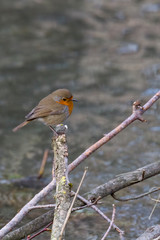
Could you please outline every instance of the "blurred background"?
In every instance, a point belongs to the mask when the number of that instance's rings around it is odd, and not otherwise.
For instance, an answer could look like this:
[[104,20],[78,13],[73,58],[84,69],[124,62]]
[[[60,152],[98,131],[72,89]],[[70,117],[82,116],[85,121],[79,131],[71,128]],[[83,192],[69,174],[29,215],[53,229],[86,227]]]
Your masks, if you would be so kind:
[[[28,186],[11,184],[12,180],[37,176],[45,148],[51,149],[51,139],[52,135],[51,130],[38,122],[33,122],[14,134],[11,129],[22,122],[26,114],[44,97],[58,88],[68,88],[78,101],[70,118],[66,122],[69,128],[68,133],[69,163],[73,160],[88,147],[127,118],[131,114],[133,101],[140,99],[143,104],[160,89],[160,2],[152,0],[115,0],[111,1],[97,0],[83,0],[79,1],[69,0],[44,0],[1,0],[0,7],[0,146],[0,227],[7,223],[26,202],[30,200],[39,189],[33,186],[32,181]],[[75,182],[73,187],[75,191],[86,166],[89,166],[88,174],[81,189],[81,193],[87,192],[100,184],[104,183],[120,174],[130,171],[159,160],[160,152],[160,124],[159,105],[158,101],[144,116],[148,123],[135,122],[111,141],[89,157],[84,163],[71,173],[71,182]],[[149,197],[124,203],[116,201],[109,197],[102,201],[101,209],[110,217],[112,213],[112,203],[116,204],[116,224],[125,231],[126,239],[135,239],[148,227],[159,222],[159,205],[150,220],[148,219],[154,204]],[[107,228],[107,223],[91,210],[87,210],[72,215],[67,228],[67,239],[95,239],[100,239]],[[155,177],[135,186],[124,190],[118,195],[125,196],[143,193],[155,186],[159,186],[159,177]],[[52,163],[53,154],[50,152],[44,175],[44,181],[51,179]],[[111,231],[108,239],[117,239],[118,235],[115,231]],[[28,217],[29,221],[37,213],[33,212]],[[44,234],[37,239],[44,239]]]

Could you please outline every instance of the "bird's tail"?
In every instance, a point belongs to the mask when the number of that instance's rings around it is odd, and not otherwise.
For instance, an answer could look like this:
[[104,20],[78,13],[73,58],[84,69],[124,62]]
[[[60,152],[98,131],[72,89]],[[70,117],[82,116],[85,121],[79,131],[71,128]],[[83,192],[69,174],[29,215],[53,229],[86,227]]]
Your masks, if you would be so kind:
[[23,127],[29,123],[30,122],[26,120],[26,121],[23,122],[11,130],[14,132],[15,132],[19,129]]

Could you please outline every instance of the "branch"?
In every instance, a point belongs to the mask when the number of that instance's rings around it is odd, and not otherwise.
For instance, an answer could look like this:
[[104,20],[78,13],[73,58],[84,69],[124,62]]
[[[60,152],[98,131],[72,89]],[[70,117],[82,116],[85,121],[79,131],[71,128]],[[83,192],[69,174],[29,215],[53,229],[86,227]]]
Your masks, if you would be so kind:
[[[151,194],[152,193],[153,193],[160,190],[160,187],[156,188],[153,188],[149,191],[147,192],[134,197],[124,198],[120,198],[116,196],[115,195],[114,193],[110,195],[114,198],[114,199],[118,201],[123,201],[121,202],[126,201],[136,200]],[[159,201],[158,200],[150,198],[153,200]]]
[[73,170],[76,167],[83,161],[87,158],[94,152],[102,146],[109,141],[114,137],[120,132],[136,120],[142,120],[142,116],[146,110],[148,110],[160,97],[160,91],[158,91],[143,107],[138,107],[137,109],[135,105],[135,107],[132,114],[118,126],[110,132],[109,133],[104,135],[101,139],[91,146],[85,151],[69,165],[69,172]]
[[51,240],[55,240],[58,239],[60,240],[61,236],[61,231],[67,215],[71,202],[70,188],[68,180],[68,153],[68,149],[66,141],[66,129],[64,129],[64,132],[59,135],[57,134],[53,137],[52,144],[53,149],[54,153],[54,160],[53,167],[54,173],[56,180],[56,204],[53,223],[52,228],[51,236]]
[[149,197],[153,200],[156,201],[156,202],[153,208],[149,217],[149,221],[151,219],[152,215],[155,210],[160,198],[160,193],[158,196],[158,199],[154,199],[150,197],[152,196]]
[[[94,144],[91,146],[78,157],[68,166],[68,170],[69,172],[76,168],[77,166],[93,153],[102,146],[115,136],[129,125],[136,120],[140,119],[144,112],[150,108],[160,97],[160,91],[158,91],[144,106],[138,109],[132,113],[130,117],[129,117],[124,121],[117,127],[109,133],[107,134]],[[4,226],[0,231],[0,239],[3,237],[15,227],[24,217],[28,212],[30,207],[34,206],[35,205],[55,188],[55,177],[46,187],[32,198],[12,219],[9,223]]]
[[38,178],[41,178],[44,172],[45,167],[46,163],[48,157],[49,149],[46,149],[44,152],[43,158],[41,164],[40,170],[39,171]]
[[[88,193],[84,195],[85,197],[91,201],[91,202],[87,203],[88,206],[92,205],[93,203],[97,202],[97,198],[99,200],[120,190],[124,188],[137,183],[143,181],[148,178],[158,174],[160,173],[160,162],[156,162],[139,169],[135,170],[136,171],[126,173],[121,175],[114,179],[113,179],[106,183],[92,190]],[[51,210],[36,219],[25,225],[20,228],[20,233],[23,235],[19,235],[16,239],[15,237],[18,231],[19,230],[16,230],[12,232],[5,237],[4,236],[4,240],[9,240],[14,239],[19,240],[20,238],[19,236],[23,238],[25,233],[28,235],[38,230],[46,225],[51,221],[52,221],[52,217],[55,210]],[[76,202],[76,206],[82,206],[82,202]],[[143,170],[147,169],[147,173]],[[31,207],[30,210],[32,209]]]
[[137,183],[145,180],[160,173],[160,161],[145,166],[134,171],[119,175],[118,177],[114,179],[109,181],[106,183],[99,186],[88,193],[87,194],[88,198],[90,201],[94,201],[98,197],[103,198],[109,195],[111,195],[120,190],[127,187]]
[[48,204],[44,205],[37,205],[29,208],[29,210],[40,209],[44,209],[51,208],[51,209],[55,208],[56,204]]
[[[100,216],[104,218],[104,219],[110,223],[111,223],[111,221],[100,209],[99,210],[97,206],[93,205],[90,204],[90,201],[89,201],[83,197],[79,195],[76,197],[82,202],[86,204],[93,209],[99,214],[100,214]],[[113,226],[116,231],[117,229],[117,232],[121,235],[125,234],[123,233],[125,232],[121,230],[117,225],[113,223],[112,226]]]
[[52,225],[53,222],[52,221],[48,224],[47,225],[46,227],[45,227],[37,233],[36,232],[33,236],[29,236],[28,235],[27,240],[30,240],[36,237],[42,233],[46,231],[50,231],[50,229],[48,228],[51,224]]
[[60,235],[60,240],[62,239],[63,233],[66,226],[68,220],[72,211],[72,209],[78,194],[82,184],[86,175],[88,168],[85,168],[85,170],[83,174],[82,178],[75,194],[69,209],[68,210],[68,214],[67,212],[66,218],[63,224]]
[[115,216],[115,211],[116,213],[115,209],[115,205],[113,203],[113,207],[112,218],[110,224],[106,232],[102,238],[101,240],[105,240],[105,239],[110,231],[112,226],[114,222]]
[[53,220],[54,210],[51,210],[31,221],[25,225],[11,232],[4,237],[3,236],[3,240],[17,240],[22,239],[26,237],[30,234],[37,231],[38,230],[42,228],[48,224]]
[[135,240],[138,240],[158,240],[160,235],[160,226],[158,223],[157,225],[150,227],[139,237]]

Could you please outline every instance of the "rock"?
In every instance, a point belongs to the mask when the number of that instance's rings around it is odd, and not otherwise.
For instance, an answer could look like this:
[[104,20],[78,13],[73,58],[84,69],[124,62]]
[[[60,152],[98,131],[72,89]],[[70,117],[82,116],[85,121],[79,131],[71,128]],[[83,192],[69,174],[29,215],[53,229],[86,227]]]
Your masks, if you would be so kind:
[[134,43],[124,43],[122,46],[117,49],[117,52],[120,54],[130,54],[138,52],[139,48],[138,44]]
[[144,4],[142,7],[142,12],[148,13],[152,13],[159,12],[160,10],[160,3],[146,3],[148,4]]

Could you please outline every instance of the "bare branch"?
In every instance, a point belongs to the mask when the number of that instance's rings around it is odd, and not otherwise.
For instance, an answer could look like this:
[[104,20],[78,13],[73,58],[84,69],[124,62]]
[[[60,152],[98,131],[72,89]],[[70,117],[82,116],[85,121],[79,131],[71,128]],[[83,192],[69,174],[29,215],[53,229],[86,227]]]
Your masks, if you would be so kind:
[[87,158],[94,152],[102,146],[109,141],[114,137],[120,132],[136,120],[140,120],[145,111],[149,109],[160,97],[160,91],[158,91],[143,107],[135,109],[134,110],[132,114],[118,126],[110,132],[109,133],[104,135],[101,139],[91,146],[85,151],[69,165],[69,172],[73,170],[76,167],[83,161]]
[[[98,208],[98,207],[94,205],[90,205],[90,202],[86,199],[83,197],[79,195],[77,197],[78,199],[86,204],[96,211],[96,212],[100,214],[100,216],[101,216],[107,221],[110,223],[111,223],[111,220],[99,209]],[[116,229],[119,234],[123,236],[124,232],[124,231],[120,229],[117,225],[113,223],[112,225],[114,228],[115,229]]]
[[[104,135],[101,139],[91,146],[78,157],[68,166],[68,170],[69,172],[73,170],[75,168],[88,157],[98,149],[106,143],[124,129],[129,125],[136,120],[138,120],[143,113],[151,107],[160,97],[160,91],[158,91],[143,107],[139,109],[134,112],[124,121],[117,127],[114,129],[109,133]],[[46,187],[32,198],[11,220],[10,222],[3,227],[0,231],[0,239],[3,237],[15,227],[23,218],[29,211],[29,208],[35,205],[43,198],[55,188],[55,177]]]
[[44,153],[41,165],[38,176],[38,178],[41,178],[44,172],[45,167],[46,163],[48,157],[49,149],[46,149],[44,152]]
[[54,204],[48,204],[44,205],[37,205],[29,208],[29,210],[39,209],[43,209],[46,208],[44,209],[51,208],[55,208],[56,205]]
[[66,218],[63,224],[60,235],[60,240],[62,239],[62,236],[66,225],[72,211],[72,209],[78,194],[83,182],[87,172],[88,168],[85,168],[82,178],[75,194],[69,209],[67,214],[66,217]]
[[51,221],[49,224],[46,224],[48,225],[37,233],[32,236],[28,236],[27,239],[28,240],[30,240],[34,238],[44,232],[49,230],[48,227],[53,224],[52,223]]
[[76,211],[89,207],[93,206],[91,205],[96,205],[98,202],[100,198],[97,198],[94,202],[89,204],[78,207],[74,208],[72,208],[72,211]]
[[[117,195],[116,197],[114,193],[110,195],[116,200],[119,201],[125,201],[136,200],[146,196],[150,194],[160,190],[160,188],[153,188],[155,189],[151,188],[153,189],[143,194],[141,194],[137,196],[129,198],[118,198]],[[157,199],[156,201],[158,201]]]
[[[143,181],[148,178],[156,175],[160,173],[160,162],[156,162],[141,168],[134,171],[119,175],[119,176],[96,188],[89,192],[89,193],[85,194],[85,198],[90,199],[87,204],[89,206],[96,203],[101,199],[118,191],[124,188],[137,183]],[[52,217],[54,211],[52,210],[46,213],[45,214],[45,218],[43,215],[34,220],[26,225],[20,228],[20,232],[22,235],[18,235],[18,238],[14,238],[16,239],[20,239],[20,237],[19,236],[23,237],[25,233],[31,233],[38,230],[38,229],[42,227],[48,223],[52,220],[51,213],[49,212],[52,212]],[[16,236],[16,234],[18,230],[16,230],[8,234],[5,238],[4,236],[4,240],[8,240],[12,239],[12,236]],[[78,207],[81,207],[82,202],[78,202],[76,203]],[[40,224],[43,223],[43,225]],[[146,171],[147,168],[147,173]],[[121,239],[123,238],[122,236]]]
[[30,208],[35,205],[44,197],[50,193],[55,186],[55,179],[53,179],[50,183],[31,199],[15,216],[15,217],[12,218],[10,222],[3,227],[0,231],[0,240],[3,237],[15,227],[23,218],[29,211]]
[[160,194],[159,193],[158,199],[154,199],[150,197],[152,196],[149,197],[153,200],[156,201],[156,202],[153,208],[149,217],[150,220],[156,207],[158,203],[160,198]]
[[158,240],[160,235],[160,226],[158,223],[157,225],[150,227],[139,237],[135,240]]
[[111,221],[109,226],[106,232],[102,238],[101,240],[105,240],[105,239],[110,231],[113,224],[114,222],[116,209],[115,211],[115,206],[113,203],[113,209]]
[[160,194],[158,198],[159,199],[152,198],[150,195],[150,199],[158,203],[160,203]]
[[51,236],[51,240],[61,239],[61,231],[63,226],[69,209],[71,204],[70,187],[68,183],[69,183],[68,176],[68,149],[66,137],[66,129],[64,129],[64,130],[59,136],[58,134],[53,137],[52,144],[53,149],[54,153],[54,162],[53,164],[54,172],[56,180],[56,204],[53,223],[52,228]]
[[86,195],[89,197],[87,197],[91,202],[98,198],[99,196],[102,198],[103,198],[116,192],[124,188],[145,180],[160,173],[160,161],[145,166],[134,171],[126,173],[120,175],[116,178],[107,182],[107,183],[101,185],[91,191]]
[[17,240],[21,239],[26,238],[26,236],[37,231],[42,228],[48,224],[53,220],[54,210],[51,210],[31,221],[25,225],[11,232],[4,237],[3,236],[3,240]]

